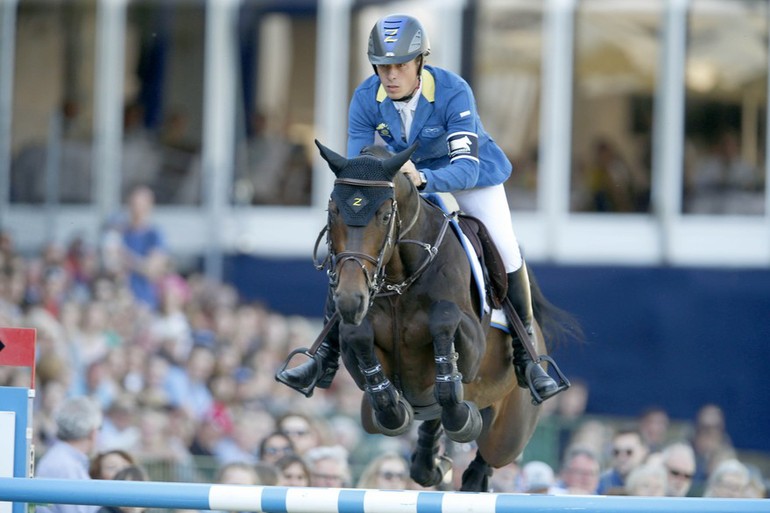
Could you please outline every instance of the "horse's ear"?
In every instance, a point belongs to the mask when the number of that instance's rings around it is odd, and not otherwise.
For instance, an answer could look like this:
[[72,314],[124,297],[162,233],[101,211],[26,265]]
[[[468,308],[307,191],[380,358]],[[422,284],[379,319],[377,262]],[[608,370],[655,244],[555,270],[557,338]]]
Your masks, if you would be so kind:
[[315,143],[319,149],[322,157],[329,165],[332,171],[337,175],[339,171],[343,169],[347,163],[347,159],[328,148],[323,145],[316,139]]
[[383,168],[394,176],[409,159],[418,146],[418,142],[414,142],[410,147],[389,158],[383,162]]

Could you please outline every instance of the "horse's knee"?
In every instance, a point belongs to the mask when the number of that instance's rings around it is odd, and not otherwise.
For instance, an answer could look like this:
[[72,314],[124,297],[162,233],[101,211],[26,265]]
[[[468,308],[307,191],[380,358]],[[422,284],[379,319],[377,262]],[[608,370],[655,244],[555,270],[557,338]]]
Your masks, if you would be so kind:
[[450,338],[454,336],[461,319],[461,312],[459,308],[455,303],[450,301],[441,300],[436,302],[431,305],[429,317],[429,329],[433,338]]
[[339,330],[340,338],[345,341],[346,344],[354,348],[369,347],[373,344],[374,335],[373,328],[370,322],[365,319],[361,324],[357,325],[344,323],[340,323]]

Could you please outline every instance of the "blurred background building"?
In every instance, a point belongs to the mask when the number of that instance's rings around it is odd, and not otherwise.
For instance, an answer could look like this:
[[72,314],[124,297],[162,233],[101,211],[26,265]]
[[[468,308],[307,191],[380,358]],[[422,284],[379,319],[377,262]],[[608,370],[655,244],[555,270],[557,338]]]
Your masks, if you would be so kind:
[[632,414],[653,403],[664,407],[676,418],[692,418],[702,403],[718,402],[725,410],[736,447],[770,452],[770,403],[763,392],[770,363],[770,163],[767,158],[770,1],[764,0],[436,0],[397,2],[341,0],[79,0],[65,1],[3,0],[0,4],[0,224],[22,252],[33,252],[52,241],[64,242],[76,236],[98,246],[107,223],[134,184],[150,184],[159,203],[155,215],[179,264],[234,283],[245,297],[260,298],[279,311],[318,317],[325,297],[325,277],[310,266],[310,254],[322,223],[333,176],[316,155],[313,138],[344,154],[348,100],[356,83],[373,71],[366,60],[366,37],[376,18],[390,12],[408,12],[423,19],[434,47],[430,62],[457,71],[473,85],[484,124],[513,160],[515,171],[508,184],[512,216],[522,246],[550,299],[576,314],[586,328],[588,343],[559,348],[562,369],[590,384],[589,413]]

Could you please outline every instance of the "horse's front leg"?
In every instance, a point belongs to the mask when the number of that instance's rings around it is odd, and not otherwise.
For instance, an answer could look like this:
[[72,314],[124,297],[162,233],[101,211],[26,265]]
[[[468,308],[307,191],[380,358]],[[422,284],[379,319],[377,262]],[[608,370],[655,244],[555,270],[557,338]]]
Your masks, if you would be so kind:
[[431,307],[429,319],[429,327],[433,342],[436,373],[434,392],[437,401],[442,407],[441,422],[449,438],[460,443],[473,441],[480,435],[483,424],[481,416],[477,406],[472,402],[463,400],[463,392],[462,375],[458,372],[457,361],[458,355],[455,351],[455,338],[461,319],[462,314],[459,308],[455,303],[447,301],[437,301]]
[[440,419],[432,419],[424,422],[419,426],[417,445],[411,457],[410,476],[415,482],[424,487],[437,486],[443,481],[444,477],[452,468],[452,460],[443,455],[439,456],[440,438],[443,431]]
[[415,416],[412,408],[386,376],[374,350],[374,332],[370,321],[366,318],[360,325],[340,324],[340,335],[347,347],[354,355],[363,380],[363,388],[373,412],[373,421],[377,429],[384,434],[390,436],[397,436],[407,432]]

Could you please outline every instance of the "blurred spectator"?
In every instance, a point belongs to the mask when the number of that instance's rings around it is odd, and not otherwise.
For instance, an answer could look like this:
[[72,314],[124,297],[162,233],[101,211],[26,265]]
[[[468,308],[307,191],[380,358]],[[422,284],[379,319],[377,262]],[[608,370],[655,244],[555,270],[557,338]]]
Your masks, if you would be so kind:
[[714,470],[709,477],[703,495],[705,497],[738,498],[746,498],[750,480],[750,474],[748,468],[742,463],[736,459],[729,459],[720,463]]
[[[140,466],[133,464],[120,470],[113,478],[113,480],[134,481],[148,481],[148,477],[146,471]],[[97,513],[143,513],[148,508],[140,507],[126,507],[104,506],[99,508]]]
[[304,455],[310,449],[317,446],[321,443],[321,437],[318,431],[318,427],[310,416],[297,412],[292,412],[284,415],[277,420],[277,428],[291,439],[292,443],[297,454]]
[[272,204],[295,205],[308,204],[310,193],[310,162],[304,147],[282,132],[268,130],[267,119],[262,113],[257,112],[252,115],[252,134],[247,141],[239,146],[236,151],[235,178],[233,189],[233,201],[237,204]]
[[193,438],[188,447],[191,454],[195,456],[214,457],[216,448],[220,441],[225,435],[224,427],[219,420],[211,417],[205,417],[196,423],[196,429],[194,433]]
[[661,461],[667,471],[666,496],[675,497],[683,497],[687,495],[692,485],[692,480],[695,473],[695,457],[693,449],[689,444],[681,442],[675,442],[666,446],[663,450],[661,456]]
[[530,461],[521,467],[520,480],[520,491],[533,494],[546,494],[551,493],[552,489],[556,483],[554,471],[551,466],[544,462],[540,461]]
[[175,363],[180,363],[187,360],[193,345],[192,329],[185,312],[184,307],[189,300],[190,293],[187,284],[181,276],[174,274],[168,274],[158,281],[160,298],[158,315],[154,316],[150,324],[149,333],[152,348],[161,350]]
[[113,480],[140,481],[147,481],[148,477],[147,473],[144,468],[138,465],[134,464],[126,467],[117,472],[113,478]]
[[621,156],[618,150],[612,142],[604,138],[600,138],[593,144],[593,154],[585,172],[585,178],[588,195],[588,200],[585,210],[597,212],[633,212],[645,210],[649,186]]
[[99,447],[107,449],[129,449],[136,446],[140,438],[140,431],[137,425],[137,416],[138,412],[136,402],[134,396],[129,394],[123,394],[112,402],[106,411],[104,422],[99,437]]
[[276,486],[279,478],[279,469],[274,465],[267,462],[257,461],[254,465],[255,470],[259,478],[261,484],[265,486]]
[[351,487],[352,483],[351,478],[352,478],[348,460],[348,452],[341,446],[338,445],[334,446],[319,446],[311,448],[305,453],[304,457],[307,462],[311,477],[311,486],[316,487],[341,488],[346,488]]
[[174,417],[167,411],[159,411],[145,408],[141,411],[139,424],[141,432],[141,438],[138,447],[132,451],[137,459],[147,465],[163,464],[168,470],[168,480],[188,481],[193,480],[194,468],[194,463],[185,441],[178,436],[172,428],[172,421]]
[[207,412],[211,411],[214,401],[211,391],[208,386],[208,381],[213,373],[215,362],[215,357],[211,348],[201,345],[193,347],[185,366],[181,367],[173,365],[169,368],[166,381],[166,391],[172,406],[185,408],[191,413],[193,417],[200,420]]
[[161,165],[161,156],[156,138],[144,125],[144,109],[140,102],[129,102],[124,106],[123,117],[123,139],[121,175],[122,179],[121,192],[124,197],[134,188],[140,185],[145,184],[152,187],[156,184]]
[[258,460],[259,447],[262,437],[262,431],[256,427],[265,424],[265,420],[273,420],[262,412],[250,410],[242,410],[235,416],[232,435],[223,437],[215,447],[214,453],[217,460],[220,464],[224,464],[235,461],[240,461],[254,465]]
[[733,131],[724,131],[712,145],[708,154],[695,164],[692,175],[687,177],[685,193],[685,212],[703,214],[762,214],[764,210],[764,197],[762,193],[763,181],[763,173],[742,158],[738,136]]
[[752,498],[756,499],[767,498],[767,486],[759,469],[747,466],[749,469],[750,475],[750,479],[745,491],[744,497],[748,498]]
[[648,448],[650,452],[656,452],[662,450],[667,440],[670,421],[669,417],[666,411],[659,407],[651,407],[642,412],[638,420],[639,429],[643,442]]
[[124,247],[124,261],[129,273],[129,282],[131,290],[136,300],[153,310],[157,310],[159,306],[159,296],[158,291],[160,280],[166,272],[168,263],[168,250],[164,233],[153,221],[155,198],[151,188],[144,186],[138,186],[131,191],[127,199],[128,220],[121,228],[121,234]]
[[95,455],[91,460],[89,468],[89,474],[92,479],[103,479],[105,480],[114,479],[116,474],[123,469],[136,464],[135,458],[129,452],[119,449],[114,449],[102,452]]
[[402,490],[407,488],[407,483],[409,480],[409,464],[401,455],[391,452],[387,452],[374,459],[364,468],[358,481],[356,487],[362,489],[378,489],[385,490],[398,489]]
[[277,486],[293,486],[306,487],[310,486],[311,479],[310,472],[306,463],[301,457],[295,454],[289,454],[282,457],[275,462],[275,467],[279,470]]
[[[58,441],[44,453],[36,467],[36,477],[85,480],[90,479],[89,471],[89,458],[96,448],[98,433],[102,423],[103,416],[99,405],[88,397],[81,396],[68,399],[56,414],[57,436]],[[58,504],[40,505],[36,508],[41,513],[93,513],[99,508],[95,506]]]
[[556,409],[553,416],[553,421],[558,425],[558,445],[555,449],[557,450],[555,458],[547,459],[541,458],[553,467],[557,466],[561,458],[571,443],[572,438],[576,429],[585,418],[585,413],[590,392],[588,383],[579,377],[571,380],[571,386],[566,390],[557,396]]
[[721,408],[715,404],[706,404],[699,409],[696,415],[692,443],[696,459],[696,471],[693,480],[693,488],[696,494],[700,495],[710,474],[710,470],[716,466],[726,455],[729,457],[732,450],[732,443],[726,430],[724,414]]
[[514,461],[500,468],[496,468],[489,480],[489,491],[496,493],[512,493],[517,491],[517,483],[520,477],[520,468],[517,461]]
[[288,455],[294,454],[294,449],[292,441],[285,433],[275,431],[262,438],[259,447],[259,457],[260,461],[264,461],[270,463],[275,463],[280,459]]
[[644,463],[634,468],[627,476],[625,486],[625,494],[632,496],[648,496],[661,497],[665,496],[667,475],[664,467],[660,463],[653,462],[651,463]]
[[221,466],[218,470],[216,475],[215,482],[219,484],[242,485],[257,485],[262,484],[256,471],[253,465],[245,462],[238,461],[234,461]]
[[598,455],[588,447],[580,446],[573,446],[566,451],[559,476],[559,480],[557,484],[562,493],[582,495],[595,494],[598,487],[601,467]]
[[613,489],[622,489],[625,485],[625,481],[630,472],[644,461],[648,454],[648,450],[642,440],[640,433],[635,429],[622,429],[615,434],[612,441],[611,458],[611,467],[601,475],[597,489],[597,493],[603,495],[613,493]]

